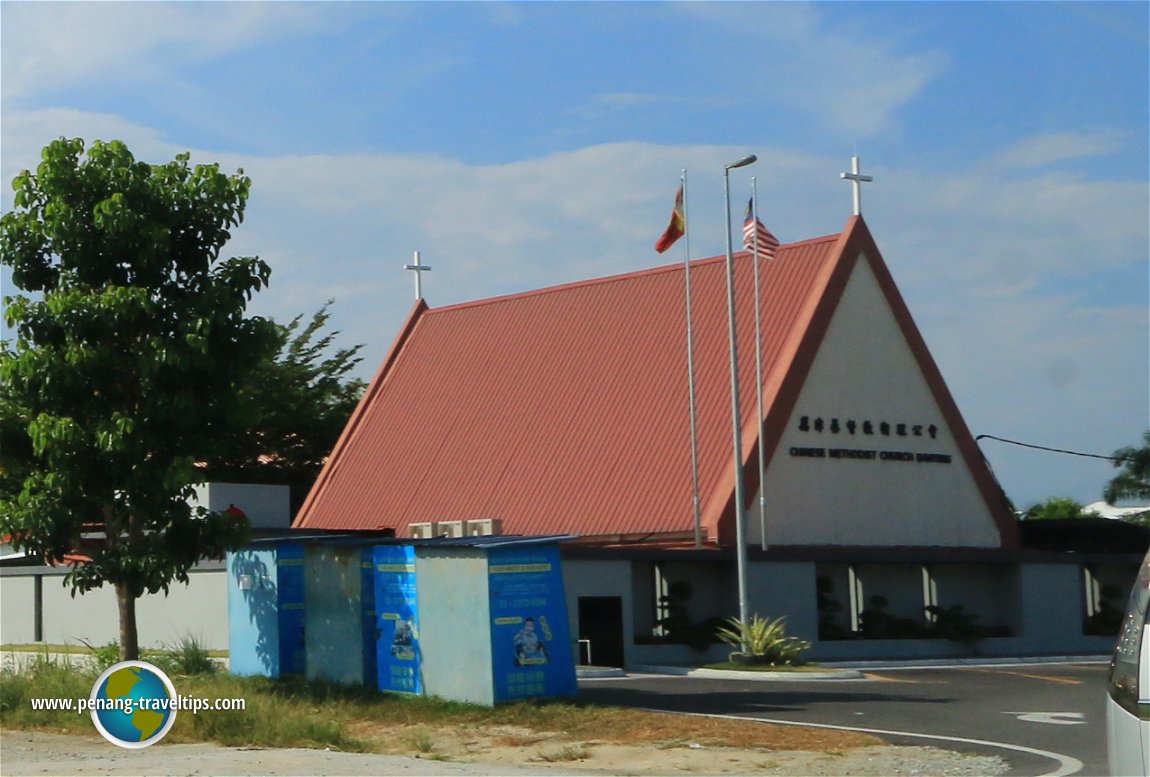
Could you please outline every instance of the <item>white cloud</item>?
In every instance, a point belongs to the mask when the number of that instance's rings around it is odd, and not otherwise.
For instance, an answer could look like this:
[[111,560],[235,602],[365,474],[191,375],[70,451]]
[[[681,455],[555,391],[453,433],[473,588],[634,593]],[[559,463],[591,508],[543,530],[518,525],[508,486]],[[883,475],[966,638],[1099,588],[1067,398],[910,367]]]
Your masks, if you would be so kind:
[[906,272],[926,284],[956,284],[973,298],[1013,297],[1054,279],[1069,279],[1102,270],[1125,269],[1145,260],[1145,248],[1150,239],[1147,211],[1150,191],[1145,181],[1088,180],[1081,175],[984,167],[939,180],[937,175],[907,170],[891,170],[881,179],[896,188],[875,189],[871,201],[898,208],[905,229],[890,238],[913,260]]
[[5,111],[3,117],[3,156],[0,162],[0,180],[4,182],[2,203],[5,208],[11,207],[12,193],[7,185],[21,169],[34,169],[40,159],[40,149],[59,137],[82,138],[86,141],[119,139],[125,142],[137,158],[151,162],[169,161],[174,154],[184,150],[165,140],[159,131],[138,125],[116,115],[89,112],[66,108],[51,108],[34,111]]
[[[412,304],[411,278],[401,269],[416,248],[433,268],[423,288],[435,306],[680,261],[681,256],[657,255],[651,246],[666,225],[681,167],[689,168],[691,246],[696,257],[722,252],[722,165],[747,150],[728,146],[666,146],[637,142],[599,145],[496,165],[470,165],[447,156],[383,154],[259,157],[192,149],[193,161],[219,161],[224,169],[244,168],[255,181],[247,217],[227,250],[233,255],[259,254],[273,265],[272,286],[256,298],[254,310],[281,320],[317,309],[327,297],[337,297],[332,321],[350,343],[366,342],[364,374],[371,375]],[[1000,157],[980,161],[942,181],[929,171],[875,167],[876,184],[863,194],[868,222],[973,431],[1104,453],[1135,441],[1145,419],[1148,328],[1146,308],[1112,303],[1075,287],[1081,272],[1104,269],[1145,279],[1147,186],[1142,182],[1088,180],[1031,166],[1004,165]],[[760,213],[783,240],[796,240],[837,231],[848,217],[850,190],[836,178],[839,162],[780,148],[759,147],[760,165],[731,174],[738,221],[749,175],[761,170]],[[58,134],[123,138],[141,159],[162,163],[181,150],[154,130],[112,116],[60,110],[4,115],[4,178],[36,162],[42,143]],[[1109,469],[1073,459],[1035,460],[1029,452],[985,445],[999,476],[1019,502],[1045,497],[1062,485],[1077,499],[1094,499]],[[1052,152],[1027,158],[1062,159],[1054,143]],[[1047,142],[1039,138],[1015,148],[1041,148]]]
[[1067,160],[1103,155],[1119,150],[1122,146],[1121,136],[1113,132],[1064,132],[1039,135],[1022,139],[993,157],[989,164],[1003,169],[1040,167]]
[[3,5],[2,63],[6,101],[63,87],[95,82],[109,78],[161,80],[171,61],[197,61],[265,39],[293,33],[312,33],[328,24],[321,3],[74,2],[58,3],[11,2]]
[[754,65],[754,79],[738,81],[743,90],[760,92],[762,101],[778,102],[818,119],[822,124],[848,137],[865,138],[898,127],[897,113],[923,92],[927,85],[949,67],[949,57],[940,50],[905,50],[888,29],[860,29],[840,20],[832,4],[772,3],[683,3],[675,7],[721,28],[721,34],[729,37],[735,50],[745,51]]

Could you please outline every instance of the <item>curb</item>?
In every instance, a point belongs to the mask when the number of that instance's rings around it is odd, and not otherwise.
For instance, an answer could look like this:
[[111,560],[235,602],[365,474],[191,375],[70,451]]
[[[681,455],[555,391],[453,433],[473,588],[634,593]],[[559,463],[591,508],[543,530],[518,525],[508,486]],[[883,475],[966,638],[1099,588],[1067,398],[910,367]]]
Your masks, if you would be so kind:
[[576,666],[576,679],[588,679],[625,677],[626,673],[622,668],[612,667],[605,667],[586,665],[580,665]]
[[1084,663],[1088,664],[1109,663],[1110,655],[1095,654],[1091,655],[1062,656],[982,657],[919,659],[869,660],[843,661],[821,664],[830,668],[868,670],[887,670],[925,668],[951,668],[969,666],[1020,666],[1050,664]]
[[652,665],[632,665],[627,668],[637,673],[695,677],[711,679],[732,679],[774,682],[796,682],[820,680],[856,680],[865,679],[864,673],[855,668],[828,668],[824,671],[796,672],[746,671]]

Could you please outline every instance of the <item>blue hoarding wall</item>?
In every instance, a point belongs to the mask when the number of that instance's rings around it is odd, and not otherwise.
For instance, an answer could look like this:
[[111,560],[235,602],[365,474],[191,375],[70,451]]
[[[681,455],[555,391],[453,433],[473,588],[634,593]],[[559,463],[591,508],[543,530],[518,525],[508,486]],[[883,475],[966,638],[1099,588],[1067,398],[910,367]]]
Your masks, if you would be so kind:
[[305,635],[307,674],[309,678],[352,684],[375,684],[377,676],[374,593],[374,567],[372,547],[366,543],[341,537],[308,543],[304,556],[305,594]]
[[234,674],[276,677],[287,674],[301,674],[305,672],[303,547],[299,545],[285,543],[241,550],[228,555],[228,596],[230,668]]
[[304,639],[305,601],[304,551],[301,545],[287,545],[279,547],[276,560],[278,579],[280,610],[279,620],[280,628],[280,674],[305,674],[306,649]]
[[374,547],[378,686],[380,690],[422,694],[421,661],[415,566],[415,549],[411,546],[386,545]]
[[576,696],[577,686],[558,545],[531,545],[491,549],[488,561],[492,651],[492,667],[496,701],[539,697]]

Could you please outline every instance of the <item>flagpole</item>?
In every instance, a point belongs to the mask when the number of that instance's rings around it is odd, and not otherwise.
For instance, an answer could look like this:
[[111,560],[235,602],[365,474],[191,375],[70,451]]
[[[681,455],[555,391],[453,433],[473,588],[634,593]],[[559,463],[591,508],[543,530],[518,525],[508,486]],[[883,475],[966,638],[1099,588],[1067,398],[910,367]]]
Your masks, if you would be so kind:
[[[729,177],[729,170],[754,163],[758,157],[752,154],[724,166],[724,174],[727,294],[728,323],[730,350],[731,405],[732,409],[732,451],[734,483],[733,501],[735,529],[736,574],[738,591],[739,621],[744,624],[749,624],[747,573],[747,550],[745,542],[745,489],[742,450],[738,346],[736,324],[735,272],[732,247],[730,221],[731,217]],[[742,640],[742,653],[749,653],[750,646]]]
[[767,550],[766,518],[765,513],[765,455],[762,437],[764,419],[763,414],[762,342],[761,331],[760,276],[759,234],[757,208],[757,179],[752,175],[751,180],[752,195],[753,241],[754,291],[755,307],[756,384],[758,423],[758,446],[759,505],[761,545],[762,550]]
[[695,546],[697,550],[702,547],[701,517],[701,508],[699,490],[696,401],[694,363],[690,256],[689,243],[689,232],[686,227],[688,220],[687,172],[685,168],[681,172],[681,185],[683,193],[683,212],[685,257],[686,331],[689,403],[691,466],[692,482],[692,507]]

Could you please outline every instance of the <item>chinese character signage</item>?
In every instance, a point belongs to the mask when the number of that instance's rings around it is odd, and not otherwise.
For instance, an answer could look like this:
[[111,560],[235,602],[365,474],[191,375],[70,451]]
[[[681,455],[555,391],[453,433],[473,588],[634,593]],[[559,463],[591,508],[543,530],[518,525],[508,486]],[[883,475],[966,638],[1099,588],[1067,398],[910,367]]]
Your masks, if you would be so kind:
[[411,546],[388,545],[374,547],[377,625],[378,681],[380,690],[413,693],[422,693],[415,566],[415,549]]
[[575,696],[577,689],[558,546],[533,546],[492,549],[489,566],[490,609],[492,620],[492,644],[496,701],[536,697]]
[[[840,435],[844,438],[859,435],[856,444],[868,444],[867,438],[873,437],[898,438],[906,438],[905,442],[893,440],[889,443],[877,440],[884,445],[893,444],[903,445],[912,442],[914,438],[936,441],[941,430],[934,424],[864,420],[815,417],[804,415],[799,418],[797,426],[798,431],[833,441],[833,435]],[[904,462],[938,464],[952,464],[952,455],[948,453],[850,447],[816,445],[791,446],[788,453],[793,457],[823,459],[848,459],[887,462]]]

